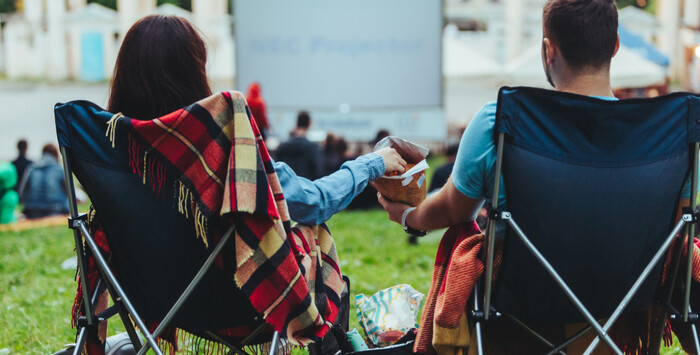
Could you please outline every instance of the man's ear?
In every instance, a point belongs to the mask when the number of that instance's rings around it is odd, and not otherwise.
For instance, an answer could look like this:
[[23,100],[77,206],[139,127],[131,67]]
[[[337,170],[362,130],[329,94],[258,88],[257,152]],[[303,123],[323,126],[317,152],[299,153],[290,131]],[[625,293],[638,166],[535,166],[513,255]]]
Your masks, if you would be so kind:
[[620,41],[619,34],[617,34],[617,39],[615,45],[614,51],[613,52],[612,57],[614,57],[618,51],[620,46]]
[[543,40],[542,48],[546,59],[546,64],[550,64],[551,65],[554,61],[555,56],[558,49],[556,46],[549,38],[545,37]]

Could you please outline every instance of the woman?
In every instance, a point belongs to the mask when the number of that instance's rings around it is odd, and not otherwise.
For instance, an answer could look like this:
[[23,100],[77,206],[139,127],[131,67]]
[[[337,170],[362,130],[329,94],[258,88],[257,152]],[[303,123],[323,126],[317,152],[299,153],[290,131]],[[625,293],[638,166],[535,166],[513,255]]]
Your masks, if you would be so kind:
[[[212,94],[207,78],[205,68],[207,57],[206,46],[195,28],[185,19],[174,16],[152,15],[141,19],[133,25],[126,35],[119,52],[111,85],[108,112],[122,112],[125,116],[145,120],[164,115],[191,104]],[[285,163],[273,162],[287,202],[291,219],[304,224],[317,225],[326,221],[334,214],[342,210],[372,181],[380,177],[387,171],[403,172],[406,163],[393,148],[385,148],[375,153],[366,154],[344,164],[338,171],[314,181],[299,177]]]

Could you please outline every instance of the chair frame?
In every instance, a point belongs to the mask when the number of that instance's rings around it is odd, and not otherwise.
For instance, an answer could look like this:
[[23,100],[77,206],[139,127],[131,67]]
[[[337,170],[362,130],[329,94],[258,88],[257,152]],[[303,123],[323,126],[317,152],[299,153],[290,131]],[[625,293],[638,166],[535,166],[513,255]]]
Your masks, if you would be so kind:
[[[531,242],[512,217],[510,212],[498,210],[498,200],[502,171],[503,149],[505,133],[499,132],[497,146],[497,156],[493,195],[487,239],[486,256],[486,269],[483,277],[484,289],[481,305],[478,281],[474,288],[474,301],[472,316],[475,321],[475,329],[477,340],[477,354],[484,355],[482,322],[487,321],[492,317],[498,317],[502,315],[492,308],[491,301],[496,221],[505,221],[532,254],[545,269],[590,324],[557,346],[514,317],[508,316],[551,349],[547,354],[565,354],[564,348],[592,328],[597,334],[584,353],[584,355],[590,355],[602,339],[615,354],[622,355],[621,351],[607,333],[627,306],[657,263],[663,258],[678,233],[686,226],[687,238],[687,254],[684,284],[684,295],[683,308],[680,313],[669,305],[682,256],[677,258],[671,280],[672,286],[665,304],[670,319],[682,321],[691,327],[696,353],[700,354],[700,341],[695,323],[698,319],[698,315],[693,313],[689,305],[692,271],[693,249],[692,236],[694,236],[699,215],[697,198],[698,158],[700,143],[693,143],[690,207],[683,207],[683,214],[663,243],[608,319],[602,327],[563,280],[552,266]],[[678,243],[679,251],[683,245]]]
[[[79,317],[78,322],[79,331],[77,337],[73,355],[79,355],[87,339],[90,329],[115,315],[119,314],[135,350],[137,350],[139,355],[145,354],[148,349],[152,349],[158,355],[163,355],[163,351],[159,348],[156,339],[168,325],[208,270],[235,230],[235,224],[230,227],[210,254],[200,269],[152,334],[148,329],[114,275],[88,229],[87,220],[87,215],[78,213],[69,152],[65,147],[61,147],[66,187],[68,194],[70,211],[69,226],[73,231],[77,256],[78,268],[85,316]],[[88,258],[83,242],[92,253],[101,274],[96,286],[95,291],[90,298],[87,282],[87,272],[85,266]],[[103,282],[112,299],[114,304],[99,314],[95,313],[95,304]],[[208,336],[230,349],[228,354],[236,354],[247,355],[245,351],[227,342],[222,338],[211,332],[206,332]],[[258,319],[261,323],[255,330],[241,341],[241,346],[248,345],[258,333],[268,325],[264,322]],[[279,332],[275,331],[272,337],[269,354],[275,355],[279,341]],[[147,341],[144,345],[136,332],[136,326]]]

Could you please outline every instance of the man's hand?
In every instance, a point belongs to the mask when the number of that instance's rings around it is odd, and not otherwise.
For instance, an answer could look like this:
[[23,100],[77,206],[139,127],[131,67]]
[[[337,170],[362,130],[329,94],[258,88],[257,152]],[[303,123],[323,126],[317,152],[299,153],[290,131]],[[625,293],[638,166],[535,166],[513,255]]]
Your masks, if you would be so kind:
[[390,220],[395,222],[401,225],[402,216],[405,210],[411,207],[410,205],[391,201],[382,196],[381,193],[377,193],[378,200],[379,202],[387,212]]
[[381,156],[384,162],[385,166],[385,173],[396,171],[400,174],[404,173],[407,163],[398,153],[395,149],[389,147],[385,147],[375,152]]

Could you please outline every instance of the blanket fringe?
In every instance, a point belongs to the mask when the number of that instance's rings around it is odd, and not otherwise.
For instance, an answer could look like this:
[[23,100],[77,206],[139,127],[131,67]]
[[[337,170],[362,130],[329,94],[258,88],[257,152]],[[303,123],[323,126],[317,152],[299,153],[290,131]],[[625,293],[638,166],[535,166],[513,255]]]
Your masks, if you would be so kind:
[[[158,338],[157,342],[164,353],[170,355],[185,354],[222,355],[228,354],[231,349],[221,343],[207,339],[191,333],[183,329],[177,328],[174,337],[169,339],[163,338]],[[265,342],[265,343],[243,346],[242,350],[249,354],[264,355],[268,354],[272,342]],[[281,343],[277,349],[277,354],[290,355],[293,348],[299,348],[293,345],[285,339],[280,339]]]
[[208,236],[207,231],[208,229],[206,216],[202,213],[201,209],[197,206],[194,195],[187,186],[180,181],[177,181],[175,189],[178,212],[188,218],[192,217],[194,219],[195,233],[198,239],[201,239],[207,249],[208,247]]
[[116,124],[118,120],[122,117],[124,117],[122,113],[116,113],[108,120],[107,124],[107,128],[105,136],[107,136],[112,144],[112,148],[116,147],[115,146],[116,130]]

